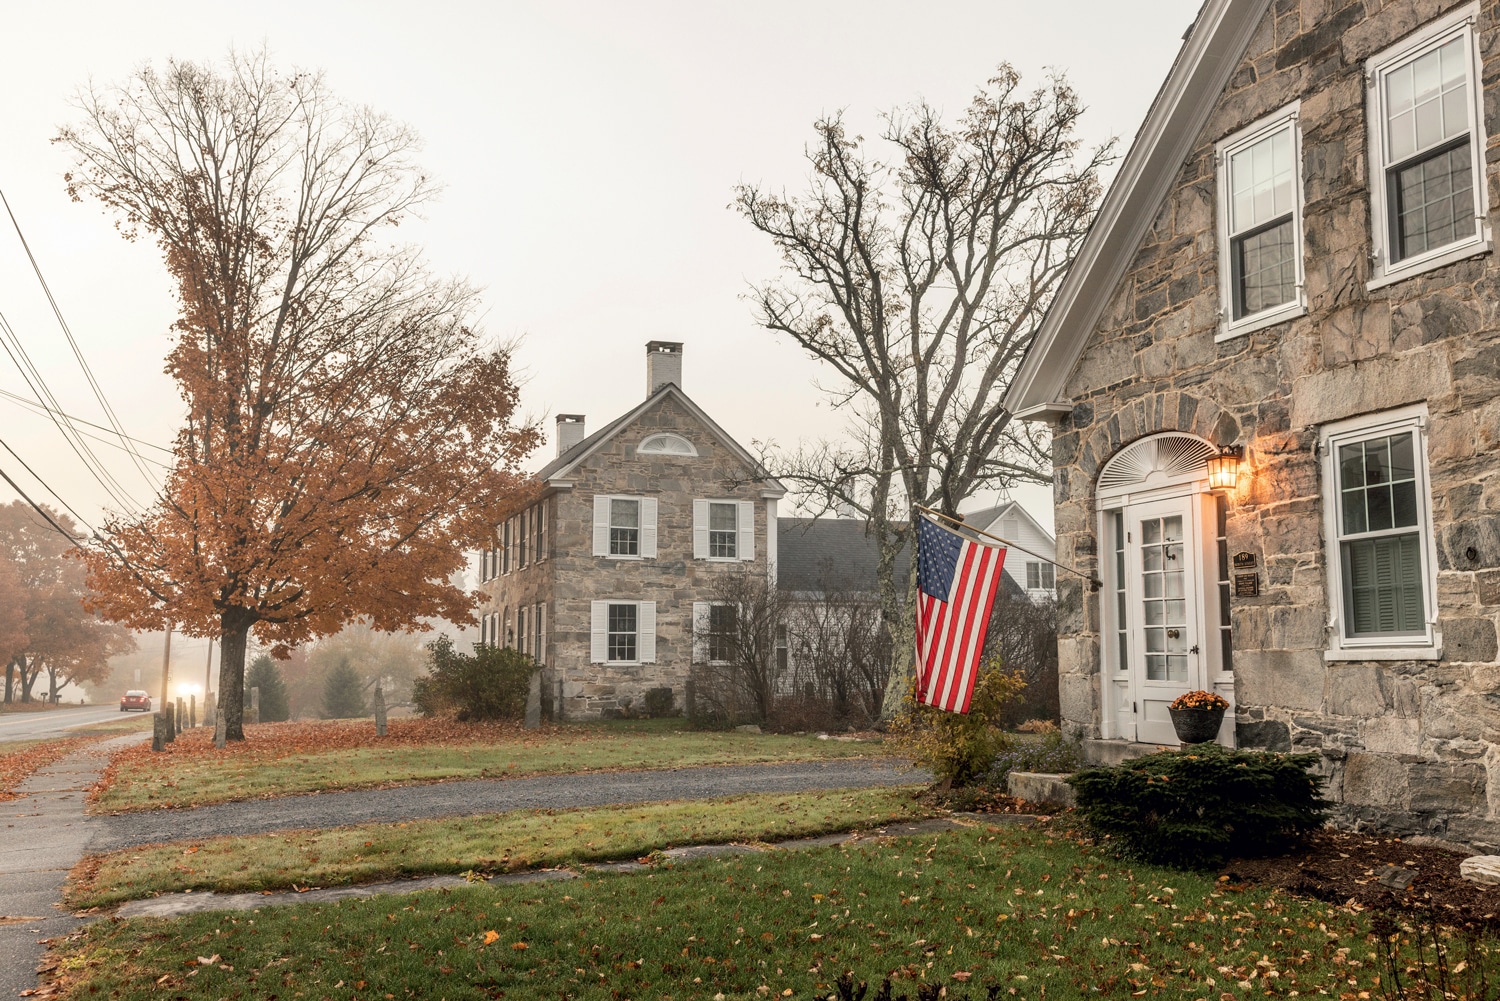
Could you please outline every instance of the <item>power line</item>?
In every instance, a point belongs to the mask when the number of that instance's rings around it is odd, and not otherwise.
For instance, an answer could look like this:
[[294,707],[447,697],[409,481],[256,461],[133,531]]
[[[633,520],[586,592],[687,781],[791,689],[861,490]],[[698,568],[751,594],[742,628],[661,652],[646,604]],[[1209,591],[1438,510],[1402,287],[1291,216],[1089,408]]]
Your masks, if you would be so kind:
[[110,497],[124,510],[138,509],[142,506],[124,489],[82,439],[71,425],[65,425],[57,416],[63,412],[61,407],[4,315],[0,312],[0,344],[14,363],[39,403],[47,410],[48,415],[80,460]]
[[90,524],[70,505],[37,473],[15,451],[8,443],[0,438],[0,445],[45,489],[77,520],[92,532],[95,531]]
[[[0,189],[0,201],[4,206],[54,314],[96,398],[116,433],[126,442],[130,440],[81,351],[64,317],[36,260],[2,189]],[[145,481],[155,489],[159,487],[145,467],[140,455],[127,444],[127,450]]]
[[51,515],[16,484],[14,480],[0,467],[0,477],[30,506],[54,529],[76,547],[83,549],[83,545],[78,539],[61,527]]
[[[47,408],[24,397],[5,390],[0,390],[0,397],[39,413],[49,414]],[[99,430],[111,435],[118,435],[113,430],[78,417],[59,412],[57,416],[76,426],[81,425]],[[117,448],[125,448],[113,438],[107,438],[89,434],[83,431],[77,431],[81,435]],[[135,443],[171,455],[175,453],[170,449],[138,438],[129,438]],[[170,468],[167,464],[142,456],[142,460],[165,468]]]

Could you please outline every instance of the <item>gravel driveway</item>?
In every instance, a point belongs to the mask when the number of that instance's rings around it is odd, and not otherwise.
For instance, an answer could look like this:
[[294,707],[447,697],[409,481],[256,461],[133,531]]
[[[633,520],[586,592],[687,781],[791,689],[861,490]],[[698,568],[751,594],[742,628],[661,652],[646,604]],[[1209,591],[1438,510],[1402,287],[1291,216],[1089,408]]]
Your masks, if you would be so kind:
[[833,761],[545,776],[530,778],[460,781],[427,785],[286,797],[181,810],[168,810],[91,818],[88,850],[95,853],[163,841],[191,840],[288,830],[478,814],[530,808],[568,808],[680,799],[697,799],[740,794],[899,785],[932,781],[924,770],[900,769],[892,759],[848,759]]

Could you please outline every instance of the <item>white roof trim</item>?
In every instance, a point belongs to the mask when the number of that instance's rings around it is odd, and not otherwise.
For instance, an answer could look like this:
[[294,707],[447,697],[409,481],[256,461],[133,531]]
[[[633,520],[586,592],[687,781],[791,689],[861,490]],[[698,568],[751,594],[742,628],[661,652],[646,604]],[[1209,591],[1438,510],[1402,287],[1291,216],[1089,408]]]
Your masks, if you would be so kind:
[[[551,486],[572,486],[566,479],[582,463],[604,445],[614,439],[652,406],[668,395],[675,396],[682,405],[752,470],[763,469],[761,463],[720,427],[674,383],[667,383],[627,414],[613,422],[613,432],[602,435],[585,450],[573,458],[564,466],[552,472],[544,481]],[[776,478],[767,476],[760,497],[779,498],[787,492],[785,486]]]
[[1153,222],[1269,4],[1269,0],[1206,0],[1191,32],[1104,199],[1098,215],[1018,371],[1004,402],[1008,411],[1025,419],[1048,419],[1058,412],[1046,405],[1065,403],[1060,396],[1103,312]]

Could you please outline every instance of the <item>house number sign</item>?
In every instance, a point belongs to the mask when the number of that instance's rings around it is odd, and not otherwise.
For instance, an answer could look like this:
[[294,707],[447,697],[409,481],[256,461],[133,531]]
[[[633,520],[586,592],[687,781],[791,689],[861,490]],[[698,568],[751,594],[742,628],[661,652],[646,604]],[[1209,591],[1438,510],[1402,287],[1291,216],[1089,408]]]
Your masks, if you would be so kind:
[[1233,567],[1237,570],[1243,570],[1254,569],[1257,565],[1257,558],[1255,554],[1247,551],[1242,551],[1234,554],[1233,559]]

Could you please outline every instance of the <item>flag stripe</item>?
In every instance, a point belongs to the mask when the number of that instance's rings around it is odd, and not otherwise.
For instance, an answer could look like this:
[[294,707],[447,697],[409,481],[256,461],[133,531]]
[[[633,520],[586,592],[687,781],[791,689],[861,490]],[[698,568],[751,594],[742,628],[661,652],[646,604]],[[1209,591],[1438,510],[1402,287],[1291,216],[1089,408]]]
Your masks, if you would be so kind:
[[915,637],[917,674],[916,695],[921,702],[952,712],[968,712],[1006,551],[959,536],[924,518],[918,525],[918,582]]

